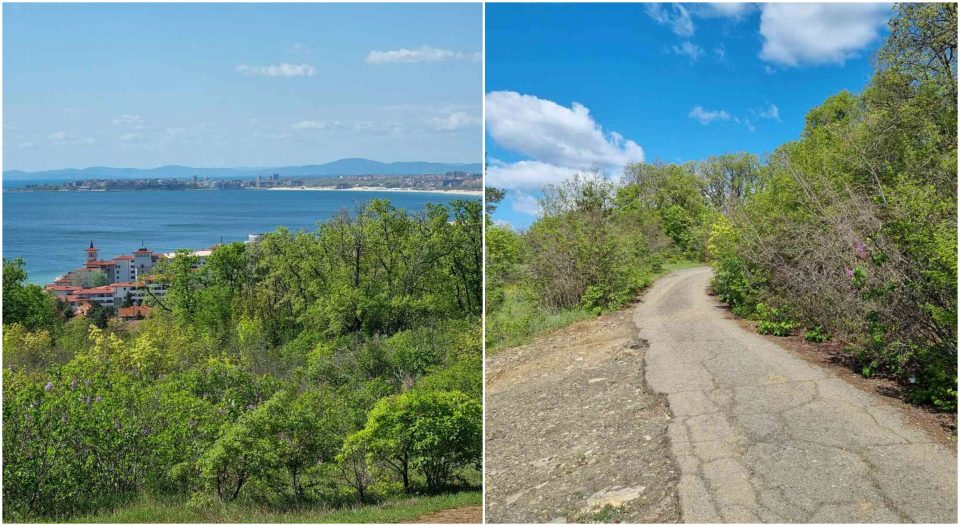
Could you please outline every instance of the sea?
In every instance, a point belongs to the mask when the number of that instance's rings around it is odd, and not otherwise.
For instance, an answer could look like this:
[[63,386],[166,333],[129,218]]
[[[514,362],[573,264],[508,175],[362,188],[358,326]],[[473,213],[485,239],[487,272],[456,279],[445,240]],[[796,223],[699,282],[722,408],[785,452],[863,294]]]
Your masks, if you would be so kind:
[[99,250],[100,260],[128,254],[143,246],[156,252],[169,252],[179,249],[203,249],[220,242],[245,241],[250,234],[270,232],[281,226],[294,230],[315,230],[317,222],[329,219],[345,208],[350,214],[359,206],[374,199],[387,199],[395,206],[413,213],[421,212],[428,203],[445,204],[457,199],[480,199],[479,196],[422,192],[228,190],[173,191],[55,192],[3,192],[2,254],[5,259],[23,258],[30,283],[44,284],[84,263],[84,251],[92,241]]

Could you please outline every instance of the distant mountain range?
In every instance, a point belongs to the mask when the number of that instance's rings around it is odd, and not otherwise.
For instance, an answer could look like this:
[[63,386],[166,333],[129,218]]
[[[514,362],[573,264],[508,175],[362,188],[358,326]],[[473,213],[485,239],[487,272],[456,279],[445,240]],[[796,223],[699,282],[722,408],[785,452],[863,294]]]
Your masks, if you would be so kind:
[[3,176],[6,181],[53,180],[65,181],[75,179],[129,179],[152,178],[189,178],[195,176],[203,178],[230,178],[277,174],[289,177],[379,175],[413,175],[425,173],[440,173],[452,171],[481,172],[483,166],[479,163],[468,163],[400,162],[385,163],[361,158],[350,158],[317,165],[252,168],[241,167],[235,168],[196,168],[184,166],[171,165],[148,169],[105,167],[96,167],[28,172],[17,170],[4,171]]

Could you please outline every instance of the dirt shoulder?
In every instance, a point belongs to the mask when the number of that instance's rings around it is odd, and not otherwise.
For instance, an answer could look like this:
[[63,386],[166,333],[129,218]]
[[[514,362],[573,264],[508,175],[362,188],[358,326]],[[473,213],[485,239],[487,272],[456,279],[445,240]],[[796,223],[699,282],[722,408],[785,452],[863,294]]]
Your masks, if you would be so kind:
[[468,506],[443,510],[420,517],[411,523],[455,524],[481,524],[483,521],[482,506]]
[[488,522],[614,522],[653,523],[676,522],[680,519],[677,492],[679,472],[670,452],[666,429],[671,417],[665,399],[652,393],[644,384],[644,349],[633,320],[633,307],[550,332],[523,346],[501,350],[486,361],[486,501]]

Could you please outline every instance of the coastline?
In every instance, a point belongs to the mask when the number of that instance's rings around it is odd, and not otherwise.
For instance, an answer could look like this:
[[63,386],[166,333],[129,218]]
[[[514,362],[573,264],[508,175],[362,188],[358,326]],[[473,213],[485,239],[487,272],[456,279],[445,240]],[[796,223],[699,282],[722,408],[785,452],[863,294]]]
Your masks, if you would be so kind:
[[249,190],[288,191],[342,191],[347,192],[351,191],[366,192],[390,192],[413,193],[428,193],[457,195],[482,196],[483,190],[448,190],[400,188],[376,187],[362,187],[340,188],[318,187],[277,187],[275,188],[249,188]]
[[[335,188],[321,187],[282,187],[278,188],[233,188],[229,190],[247,190],[296,191],[343,191],[376,192],[421,193],[425,193],[459,195],[481,197],[484,193],[480,190],[435,190],[400,188],[374,187]],[[127,192],[164,192],[168,191],[185,192],[205,192],[217,191],[221,189],[208,188],[158,189],[122,189],[100,190],[69,190],[37,189],[3,188],[1,192],[8,193],[104,193]]]

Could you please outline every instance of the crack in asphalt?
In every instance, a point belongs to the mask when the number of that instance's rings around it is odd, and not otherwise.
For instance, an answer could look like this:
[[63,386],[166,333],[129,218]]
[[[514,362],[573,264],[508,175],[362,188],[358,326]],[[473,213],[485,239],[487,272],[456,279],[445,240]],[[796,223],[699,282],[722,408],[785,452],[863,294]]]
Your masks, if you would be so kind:
[[657,281],[634,312],[640,338],[649,342],[644,358],[645,382],[652,391],[666,395],[671,417],[667,434],[681,473],[679,487],[681,516],[685,522],[932,522],[957,523],[957,486],[956,453],[932,441],[922,432],[906,424],[899,414],[874,395],[859,390],[827,370],[804,361],[726,318],[707,293],[711,272],[706,267],[675,272]]

